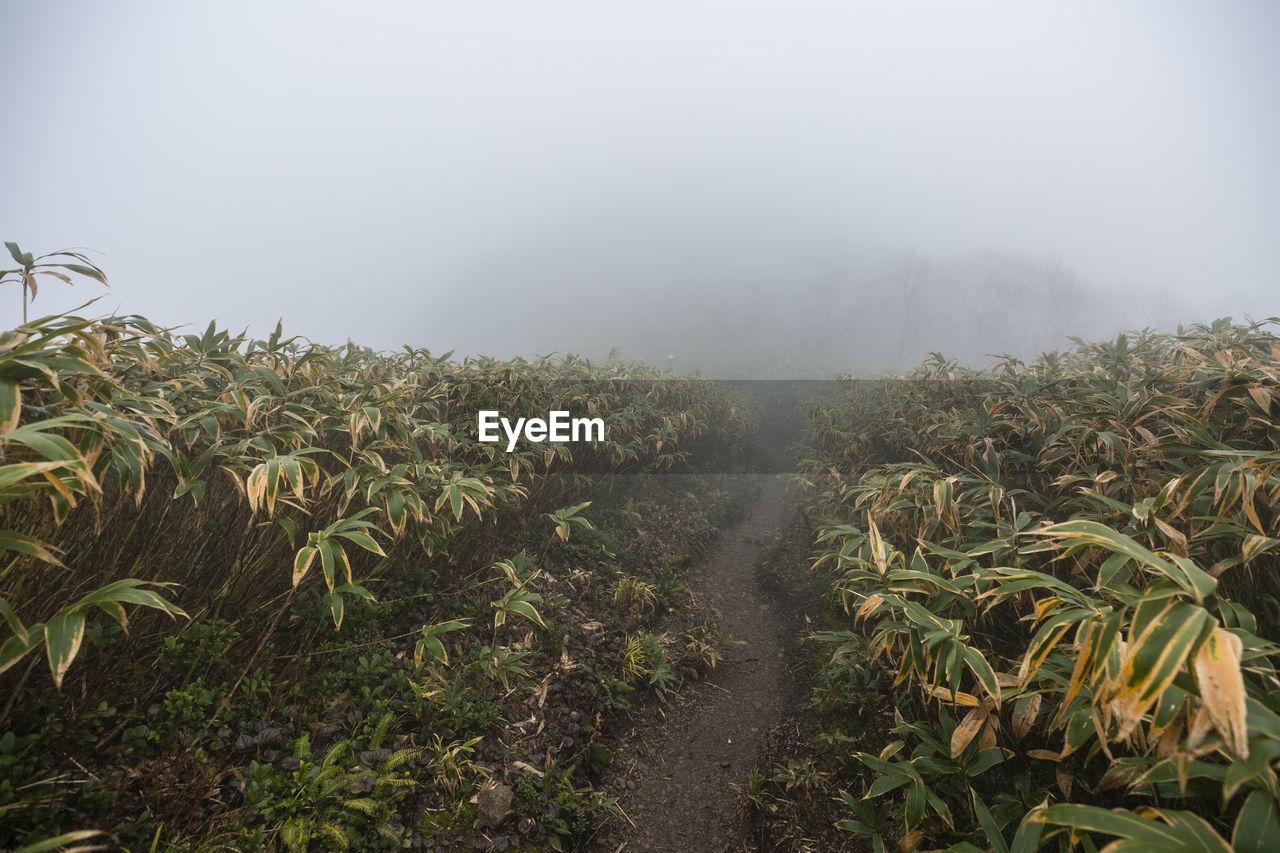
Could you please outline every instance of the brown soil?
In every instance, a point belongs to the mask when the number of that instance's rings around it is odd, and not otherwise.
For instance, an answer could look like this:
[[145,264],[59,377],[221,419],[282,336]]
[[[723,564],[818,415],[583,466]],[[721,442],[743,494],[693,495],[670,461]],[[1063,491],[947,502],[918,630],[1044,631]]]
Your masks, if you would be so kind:
[[816,612],[804,567],[792,548],[780,549],[777,579],[762,584],[756,570],[765,537],[777,530],[789,537],[797,530],[795,502],[778,476],[746,475],[760,481],[759,496],[740,521],[720,534],[706,561],[692,569],[687,581],[700,605],[732,640],[716,669],[669,704],[653,702],[636,709],[622,727],[623,733],[611,746],[613,762],[603,781],[606,793],[617,798],[629,821],[612,816],[586,848],[601,853],[623,851],[721,851],[754,849],[739,806],[739,790],[764,753],[768,742],[796,726],[788,721],[805,699],[807,679],[801,643],[809,627],[804,613]]

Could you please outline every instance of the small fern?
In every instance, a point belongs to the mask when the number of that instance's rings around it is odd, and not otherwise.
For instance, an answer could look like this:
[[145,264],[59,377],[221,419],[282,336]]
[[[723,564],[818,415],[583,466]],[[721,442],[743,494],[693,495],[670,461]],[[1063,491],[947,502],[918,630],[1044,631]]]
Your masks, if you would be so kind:
[[[366,847],[365,838],[371,831],[379,837],[399,840],[389,821],[402,791],[416,784],[404,768],[422,752],[417,748],[407,748],[394,751],[370,770],[356,762],[357,744],[345,739],[331,744],[318,764],[308,735],[303,734],[294,743],[294,753],[300,759],[298,768],[286,779],[276,776],[269,795],[253,805],[260,814],[278,816],[277,832],[280,845],[291,853],[303,853],[318,843],[327,849],[347,850]],[[369,732],[367,745],[378,751],[390,737],[395,715],[388,713],[378,718]]]
[[321,833],[327,836],[342,850],[348,850],[351,846],[351,838],[345,828],[331,821],[326,820],[320,822],[318,829]]
[[376,769],[378,774],[385,774],[390,773],[402,767],[409,762],[421,755],[423,751],[419,748],[404,748],[395,752],[387,759],[379,763]]
[[370,738],[369,745],[370,750],[379,750],[385,740],[391,726],[394,721],[394,715],[388,711],[380,717],[374,728]]

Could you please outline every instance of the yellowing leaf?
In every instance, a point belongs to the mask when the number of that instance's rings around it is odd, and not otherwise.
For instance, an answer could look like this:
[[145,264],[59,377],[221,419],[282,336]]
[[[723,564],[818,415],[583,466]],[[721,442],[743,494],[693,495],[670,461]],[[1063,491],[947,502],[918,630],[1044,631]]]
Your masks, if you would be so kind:
[[923,839],[924,835],[923,831],[919,830],[915,830],[901,837],[897,845],[898,853],[910,853],[915,850]]
[[1192,719],[1188,733],[1186,743],[1187,749],[1194,752],[1200,745],[1213,727],[1213,723],[1206,706],[1202,701],[1197,707]]
[[1247,564],[1259,555],[1280,543],[1280,539],[1256,534],[1250,534],[1244,537],[1241,552],[1242,561]]
[[1263,386],[1257,385],[1252,385],[1248,388],[1248,392],[1254,401],[1265,413],[1269,412],[1272,396],[1271,392]]
[[254,468],[246,479],[245,484],[245,491],[250,507],[251,512],[256,512],[264,500],[264,496],[267,489],[267,463],[261,463]]
[[1188,542],[1186,536],[1167,523],[1157,518],[1154,521],[1159,530],[1164,533],[1169,540],[1175,553],[1184,557],[1188,556]]
[[879,594],[874,594],[867,597],[863,603],[857,610],[854,617],[855,622],[867,617],[871,614],[883,603],[883,597]]
[[1152,619],[1140,637],[1130,644],[1119,676],[1106,687],[1111,699],[1107,709],[1116,719],[1119,729],[1116,736],[1121,739],[1129,737],[1149,708],[1183,668],[1195,643],[1203,634],[1212,617],[1202,608],[1183,602],[1167,606]]
[[1070,800],[1072,785],[1075,776],[1060,765],[1056,769],[1056,778],[1059,789],[1062,791],[1064,799]]
[[873,559],[882,577],[887,572],[888,564],[888,549],[873,518],[869,518],[869,538]]
[[1243,759],[1248,759],[1249,753],[1246,720],[1246,695],[1240,663],[1243,649],[1240,638],[1216,624],[1194,657],[1194,671],[1204,709],[1215,727],[1230,747]]
[[966,707],[977,707],[981,704],[979,699],[975,696],[969,693],[961,691],[957,691],[953,694],[949,689],[939,686],[931,689],[930,694],[932,697]]
[[971,709],[953,731],[950,746],[952,759],[958,757],[973,739],[984,727],[988,721],[989,711],[982,706]]
[[997,734],[999,727],[998,717],[994,714],[990,714],[981,730],[979,738],[979,749],[984,751],[998,746]]

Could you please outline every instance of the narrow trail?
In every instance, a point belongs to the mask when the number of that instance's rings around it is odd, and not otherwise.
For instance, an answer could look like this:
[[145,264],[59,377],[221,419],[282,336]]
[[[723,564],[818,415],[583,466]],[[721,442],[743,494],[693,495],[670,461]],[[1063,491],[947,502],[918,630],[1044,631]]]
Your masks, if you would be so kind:
[[738,791],[761,755],[770,731],[784,722],[804,698],[798,681],[804,658],[799,646],[806,631],[807,584],[800,565],[783,565],[777,583],[766,589],[755,575],[762,544],[776,530],[788,535],[794,530],[797,512],[793,498],[778,475],[742,475],[759,480],[760,494],[741,520],[719,534],[706,560],[691,570],[687,584],[733,642],[714,671],[667,709],[652,706],[632,720],[633,729],[614,746],[613,764],[604,781],[609,794],[616,797],[635,827],[617,817],[608,821],[587,849],[594,851],[721,851],[754,849],[741,823]]

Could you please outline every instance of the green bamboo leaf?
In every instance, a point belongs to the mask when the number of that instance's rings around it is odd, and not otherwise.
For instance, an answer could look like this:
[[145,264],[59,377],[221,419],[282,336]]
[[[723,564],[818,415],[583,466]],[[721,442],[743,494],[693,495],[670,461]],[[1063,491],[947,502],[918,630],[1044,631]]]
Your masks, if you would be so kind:
[[445,647],[440,639],[440,635],[469,627],[470,623],[464,620],[450,620],[445,622],[423,626],[420,638],[415,648],[414,663],[416,669],[420,669],[425,659],[429,658],[442,665],[448,666],[448,656]]
[[941,618],[924,606],[909,599],[900,599],[900,604],[903,608],[906,615],[912,622],[924,628],[936,629],[948,635],[954,635],[958,633],[959,623],[954,620]]
[[536,608],[528,601],[518,601],[512,603],[510,609],[541,626],[545,628],[545,624]]
[[892,775],[883,775],[876,778],[864,796],[864,799],[870,799],[881,796],[911,783],[911,778],[905,774],[896,774]]
[[28,643],[29,639],[29,633],[27,628],[22,622],[13,607],[0,595],[0,617],[3,617],[13,635],[17,638],[24,644]]
[[[52,546],[28,536],[11,531],[0,530],[0,550],[11,550],[34,557],[48,563],[59,566],[63,566]],[[5,469],[0,468],[0,473]]]
[[301,500],[303,496],[304,480],[302,472],[302,467],[298,459],[291,457],[283,457],[280,463],[286,486],[292,489],[295,497]]
[[376,597],[366,588],[358,584],[349,582],[335,588],[335,592],[354,595],[368,601],[376,601]]
[[1280,838],[1280,816],[1277,812],[1277,806],[1270,793],[1263,789],[1255,789],[1248,796],[1237,817],[1232,836],[1232,849],[1238,853],[1266,853],[1274,848],[1276,840]]
[[1169,555],[1169,559],[1162,558],[1129,537],[1098,522],[1077,519],[1054,525],[1034,532],[1039,535],[1067,539],[1077,542],[1101,546],[1115,552],[1124,554],[1140,564],[1165,576],[1194,597],[1198,604],[1217,587],[1217,580],[1185,558]]
[[128,629],[128,623],[127,614],[122,605],[117,601],[102,601],[97,606],[104,612],[115,620],[127,634]]
[[974,759],[964,766],[965,774],[970,777],[976,777],[1009,758],[1011,753],[999,747],[989,747],[980,751]]
[[342,595],[337,592],[333,592],[328,595],[328,600],[336,630],[340,630],[345,610],[344,603]]
[[328,589],[332,592],[335,585],[335,561],[334,552],[335,544],[327,539],[322,539],[318,541],[316,546],[319,550],[323,571]]
[[976,791],[970,789],[972,796],[975,814],[987,840],[990,847],[998,853],[1009,853],[1009,848],[999,828],[987,807]]
[[315,545],[306,545],[299,549],[296,553],[293,566],[292,584],[295,589],[305,576],[317,553],[318,549]]
[[940,797],[928,786],[924,784],[923,788],[927,804],[941,817],[948,827],[954,828],[954,821],[949,807],[944,800]]
[[927,800],[925,795],[926,787],[922,781],[913,780],[912,784],[907,788],[904,821],[909,830],[917,827],[923,819]]
[[461,521],[463,510],[463,493],[461,485],[453,485],[448,491],[451,508],[457,520]]
[[1180,844],[1169,849],[1191,853],[1232,853],[1231,847],[1212,827],[1205,819],[1189,811],[1154,808],[1141,808],[1140,813],[1144,815],[1153,815],[1168,823],[1170,827],[1179,836]]
[[30,626],[26,639],[15,636],[8,637],[0,647],[0,673],[4,672],[14,665],[37,645],[43,638],[44,624]]
[[[47,462],[32,462],[16,463],[0,466],[0,491],[8,488],[17,483],[44,473],[64,469],[66,463],[45,461]],[[39,481],[42,485],[44,480]]]
[[1181,604],[1172,608],[1158,619],[1139,640],[1137,648],[1131,651],[1131,673],[1120,696],[1135,690],[1138,702],[1145,703],[1155,698],[1185,666],[1191,651],[1212,629],[1215,620],[1206,610],[1189,604]]
[[1189,849],[1183,846],[1184,839],[1178,831],[1163,823],[1145,818],[1124,809],[1107,810],[1100,807],[1077,804],[1059,804],[1046,807],[1030,818],[1040,822],[1068,826],[1074,829],[1105,834],[1133,840],[1149,845],[1148,849],[1169,851]]
[[1247,564],[1261,554],[1270,550],[1280,543],[1280,539],[1256,534],[1250,534],[1244,537],[1241,550],[1241,555],[1244,563]]
[[894,763],[870,754],[861,752],[856,754],[857,759],[879,773],[890,775],[905,775],[909,777],[914,770],[909,764]]
[[1238,758],[1228,765],[1223,781],[1223,799],[1229,802],[1243,786],[1267,785],[1274,777],[1270,767],[1280,756],[1280,743],[1265,737],[1252,737],[1249,742],[1248,758],[1244,760]]
[[18,382],[7,378],[0,378],[0,435],[10,432],[18,426],[21,414],[21,392]]
[[360,530],[351,530],[336,534],[356,544],[365,550],[381,556],[387,556],[383,550],[371,536]]
[[67,416],[61,416],[33,423],[26,424],[5,433],[0,440],[18,442],[26,445],[50,461],[83,463],[83,457],[71,442],[50,430],[82,425],[88,418]]
[[167,600],[152,590],[143,588],[145,586],[168,586],[134,579],[122,579],[108,584],[88,594],[77,601],[72,607],[83,611],[94,605],[107,609],[110,614],[117,612],[112,606],[126,603],[139,605],[162,611],[172,617],[189,618],[188,614],[180,607]]
[[1009,853],[1035,853],[1040,847],[1040,841],[1045,825],[1034,818],[1038,811],[1034,810],[1022,819]]
[[995,703],[996,707],[1000,707],[1002,695],[998,679],[995,672],[981,651],[971,646],[965,646],[963,653],[965,663]]
[[105,285],[108,283],[105,274],[99,269],[79,264],[49,264],[49,266],[64,268],[93,279]]
[[82,611],[68,608],[61,611],[49,620],[44,627],[46,650],[52,676],[56,687],[60,689],[65,673],[78,653],[84,636],[85,626],[85,616]]

